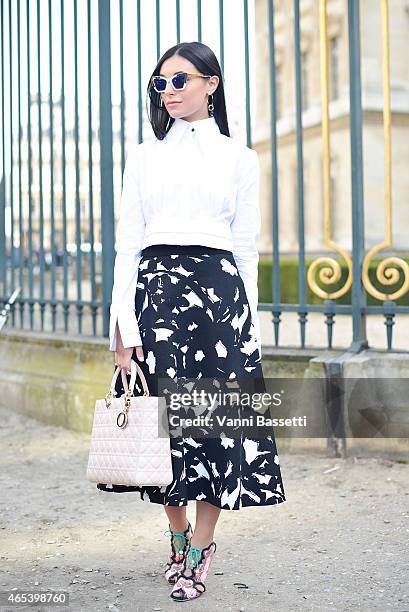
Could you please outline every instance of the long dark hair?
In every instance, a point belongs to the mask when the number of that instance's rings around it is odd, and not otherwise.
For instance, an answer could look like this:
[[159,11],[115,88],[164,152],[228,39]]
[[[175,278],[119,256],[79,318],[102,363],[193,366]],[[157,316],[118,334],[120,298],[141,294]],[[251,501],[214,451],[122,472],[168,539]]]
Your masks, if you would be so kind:
[[197,41],[180,43],[172,47],[165,52],[160,59],[154,69],[149,80],[147,91],[147,103],[149,97],[149,107],[147,104],[147,112],[149,120],[156,137],[160,140],[164,138],[171,127],[175,119],[170,116],[165,106],[160,105],[161,94],[157,93],[150,85],[152,76],[160,74],[161,68],[165,60],[177,54],[190,61],[200,73],[204,74],[217,75],[219,78],[219,84],[213,94],[213,99],[214,109],[213,114],[216,121],[222,134],[230,137],[227,116],[222,72],[218,61],[213,51],[206,45]]

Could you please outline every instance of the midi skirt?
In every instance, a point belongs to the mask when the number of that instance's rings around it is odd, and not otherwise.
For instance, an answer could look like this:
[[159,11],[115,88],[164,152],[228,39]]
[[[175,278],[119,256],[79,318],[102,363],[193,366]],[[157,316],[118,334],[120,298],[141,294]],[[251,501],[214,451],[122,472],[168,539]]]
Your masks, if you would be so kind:
[[[261,359],[244,284],[231,251],[198,245],[177,245],[159,244],[149,246],[142,250],[139,266],[135,298],[135,311],[143,345],[144,361],[139,361],[134,350],[132,357],[142,369],[152,395],[160,395],[158,380],[209,379],[221,381],[246,380],[257,382],[256,389],[265,390]],[[274,505],[286,501],[274,433],[272,429],[270,433],[258,436],[251,432],[232,435],[225,432],[218,436],[170,437],[173,474],[173,481],[167,486],[130,486],[99,483],[95,486],[100,490],[110,492],[139,492],[142,500],[169,506],[186,506],[189,500],[205,501],[222,509],[237,510],[242,507]],[[120,375],[115,386],[117,395],[125,393]],[[134,395],[143,395],[143,387],[135,385]]]

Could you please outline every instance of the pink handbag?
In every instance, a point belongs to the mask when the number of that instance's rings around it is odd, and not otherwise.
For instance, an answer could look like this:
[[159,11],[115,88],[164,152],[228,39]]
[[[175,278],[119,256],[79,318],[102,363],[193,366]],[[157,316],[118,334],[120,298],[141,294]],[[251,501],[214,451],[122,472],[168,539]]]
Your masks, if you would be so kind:
[[[124,371],[118,366],[114,373],[109,391],[104,399],[96,400],[86,476],[88,480],[98,483],[143,486],[166,486],[172,482],[173,476],[170,441],[165,397],[150,396],[146,379],[140,367],[135,361],[131,359],[131,376],[129,389]],[[121,397],[114,397],[116,393],[115,384],[120,370],[125,392]],[[143,396],[133,396],[137,374],[139,374],[144,392]]]

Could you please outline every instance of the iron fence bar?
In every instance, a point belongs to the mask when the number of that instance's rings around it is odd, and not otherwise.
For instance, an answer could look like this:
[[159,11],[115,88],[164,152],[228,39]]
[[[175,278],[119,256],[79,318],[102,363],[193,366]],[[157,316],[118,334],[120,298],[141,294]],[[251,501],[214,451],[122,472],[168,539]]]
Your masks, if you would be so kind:
[[156,57],[158,61],[160,54],[160,0],[156,0],[155,14],[156,24]]
[[[9,191],[10,196],[9,198],[9,202],[11,214],[11,226],[13,229],[13,202],[14,198],[13,163],[14,154],[13,149],[13,124],[14,120],[13,111],[14,107],[13,102],[13,93],[12,89],[13,81],[13,54],[12,56],[13,49],[12,26],[12,13],[11,0],[9,0],[9,79],[9,104],[10,108],[9,113],[10,118],[9,122],[10,138],[10,166]],[[9,294],[7,272],[7,264],[5,265],[4,290],[4,294]],[[13,230],[12,228],[11,237],[11,241],[10,252],[13,253]],[[12,292],[14,289],[14,272],[11,270],[12,280]],[[4,214],[4,229],[5,227],[6,218]],[[4,202],[6,205],[6,197]]]
[[197,0],[197,17],[198,37],[198,41],[201,42],[202,40],[202,5],[201,0]]
[[137,33],[138,55],[137,69],[138,79],[138,142],[141,143],[143,139],[143,127],[142,104],[142,71],[141,50],[142,46],[141,41],[141,9],[140,0],[137,0]]
[[120,136],[121,158],[121,176],[123,175],[125,164],[125,109],[126,103],[124,85],[124,55],[123,51],[124,45],[123,11],[123,0],[119,0],[119,45],[120,55],[119,59],[120,83]]
[[[9,88],[10,122],[10,169],[9,190],[10,196],[9,200],[10,220],[10,250],[11,262],[14,258],[14,141],[14,111],[13,88],[13,63],[12,59],[13,53],[12,18],[12,2],[9,0]],[[14,266],[11,264],[10,269],[11,274],[10,291],[7,287],[8,283],[7,274],[6,272],[6,279],[5,294],[14,292],[15,288],[15,279]]]
[[4,1],[1,0],[0,9],[1,52],[1,107],[2,111],[1,116],[2,154],[2,173],[0,185],[0,266],[3,290],[5,296],[7,293],[6,285],[7,281],[6,254],[5,212],[6,198],[6,183],[5,178],[6,174],[5,163],[6,148],[5,137],[5,97],[4,93],[5,75],[5,68],[4,51],[5,47],[4,40]]
[[65,106],[65,63],[64,59],[65,51],[65,31],[64,8],[64,0],[60,0],[60,28],[61,50],[61,97],[60,101],[61,105],[61,148],[62,152],[61,159],[62,183],[62,198],[61,209],[62,213],[63,269],[63,293],[64,297],[63,310],[64,330],[68,332],[69,314],[69,307],[66,303],[68,296],[68,265],[67,242],[67,213],[66,206],[67,200],[66,177],[66,129]]
[[220,64],[222,73],[224,76],[224,56],[225,52],[224,47],[224,0],[219,0],[219,33],[220,55]]
[[76,287],[78,304],[76,308],[78,332],[80,335],[82,331],[82,324],[83,308],[81,304],[82,296],[82,262],[81,239],[80,182],[80,168],[79,145],[79,123],[78,100],[78,1],[74,0],[73,8],[74,30],[74,131],[75,153],[75,232],[76,254],[75,260],[76,266]]
[[[96,308],[102,306],[102,300],[81,300],[80,302],[76,299],[62,299],[57,297],[55,298],[51,298],[44,297],[44,303],[49,306],[53,305],[57,305],[64,304],[62,305],[76,306],[79,302],[82,308],[92,306],[90,307]],[[25,303],[29,304],[32,298],[26,297],[22,297],[21,300]],[[2,302],[5,301],[3,296]],[[36,299],[34,303],[37,303]]]
[[180,22],[180,0],[176,0],[176,41],[178,45],[180,42],[181,27]]
[[278,193],[277,139],[276,124],[277,117],[276,96],[275,39],[275,26],[273,0],[268,0],[269,45],[270,98],[271,151],[272,210],[272,247],[273,251],[272,274],[272,319],[274,327],[275,347],[279,345],[279,333],[281,306],[280,275],[279,232]]
[[[95,252],[94,217],[93,172],[94,168],[93,153],[93,127],[92,123],[93,119],[92,110],[92,84],[91,80],[92,70],[92,44],[91,21],[91,0],[87,0],[87,65],[88,87],[88,183],[89,205],[89,230],[90,252],[91,299],[91,302],[95,304],[96,300],[96,285],[95,281],[96,275]],[[97,326],[97,308],[91,304],[92,329],[94,334],[96,334]]]
[[[52,5],[52,1],[48,0],[48,30],[49,52],[49,122],[50,126],[49,137],[50,167],[50,234],[51,256],[51,265],[50,286],[51,296],[54,301],[56,297],[56,254],[55,231],[56,226],[55,221],[55,202],[54,179],[54,115],[53,92],[53,52]],[[51,316],[52,330],[55,331],[56,327],[57,306],[53,304],[51,307]]]
[[[307,313],[314,312],[321,313],[325,313],[330,311],[334,313],[345,314],[352,314],[352,306],[343,304],[335,304],[330,309],[328,304],[308,304],[304,306]],[[301,307],[300,303],[292,304],[279,304],[280,308],[280,312],[291,312],[298,313]],[[277,307],[278,306],[271,303],[267,303],[261,302],[258,306],[259,311],[265,311],[274,312]],[[409,306],[408,311],[409,313]]]
[[250,96],[249,69],[249,42],[248,19],[248,0],[244,0],[243,8],[244,30],[244,50],[245,72],[245,89],[246,111],[246,132],[247,146],[252,147],[251,128]]
[[99,44],[99,97],[100,141],[100,171],[101,205],[101,240],[104,247],[102,251],[102,301],[103,335],[109,336],[110,302],[113,283],[114,253],[115,240],[114,231],[114,195],[113,191],[112,114],[111,85],[111,48],[110,25],[110,0],[98,0]]
[[30,329],[34,328],[34,307],[33,284],[33,247],[32,214],[32,206],[33,202],[32,191],[33,174],[32,167],[32,151],[31,116],[31,72],[30,49],[30,17],[29,0],[26,0],[26,34],[27,56],[27,100],[28,104],[27,113],[27,135],[28,157],[28,205],[29,209],[28,240],[28,267],[29,275],[28,280],[29,298],[29,313]]
[[360,10],[359,3],[354,0],[348,0],[348,27],[350,90],[350,138],[351,160],[351,187],[352,209],[352,226],[353,276],[351,292],[353,337],[350,349],[357,352],[368,347],[366,332],[366,321],[363,309],[366,304],[366,296],[361,278],[362,265],[365,254],[363,184],[362,121],[360,50]]
[[[24,237],[23,208],[22,166],[22,137],[23,135],[21,113],[21,26],[21,7],[20,0],[17,1],[17,48],[18,94],[18,128],[19,132],[18,145],[18,170],[19,192],[19,286],[24,294],[24,277],[23,273],[24,259],[24,246],[25,242]],[[18,299],[20,326],[22,329],[24,320],[24,304]],[[15,323],[16,308],[12,309],[12,318],[13,326]]]
[[39,277],[40,285],[39,290],[40,294],[39,299],[40,310],[41,330],[44,330],[45,304],[44,302],[45,292],[44,280],[45,276],[44,239],[44,209],[43,186],[43,139],[42,116],[42,101],[41,78],[41,58],[40,54],[41,46],[41,24],[40,1],[37,0],[36,14],[37,20],[37,88],[38,110],[38,146],[39,162],[38,166],[39,186]]
[[298,297],[301,308],[299,313],[301,348],[305,348],[305,339],[307,315],[305,310],[306,300],[306,276],[305,239],[304,208],[304,177],[303,144],[302,107],[301,94],[301,56],[300,33],[300,4],[299,0],[294,0],[294,38],[295,72],[296,115],[296,135],[297,157],[297,206],[298,216],[297,220],[299,252],[298,257],[299,261],[298,270]]

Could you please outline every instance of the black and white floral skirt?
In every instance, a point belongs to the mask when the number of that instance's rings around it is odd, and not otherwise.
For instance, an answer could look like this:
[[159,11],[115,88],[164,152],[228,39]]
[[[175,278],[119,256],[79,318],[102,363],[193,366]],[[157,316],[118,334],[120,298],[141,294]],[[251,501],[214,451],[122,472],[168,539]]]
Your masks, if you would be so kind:
[[[243,280],[239,274],[232,251],[198,245],[153,245],[143,249],[139,267],[135,301],[135,309],[143,346],[145,361],[137,361],[145,376],[152,395],[161,395],[157,380],[203,379],[226,382],[238,379],[256,383],[255,390],[265,390],[261,361]],[[223,509],[235,510],[248,506],[260,506],[277,504],[286,501],[273,429],[260,437],[251,432],[232,435],[227,429],[218,435],[171,437],[173,480],[168,486],[124,486],[99,483],[96,488],[110,492],[139,492],[143,500],[170,506],[186,506],[189,500],[203,500]],[[121,376],[118,376],[116,389],[118,396],[124,393]],[[134,395],[144,391],[136,385]],[[135,351],[132,358],[137,360]]]

